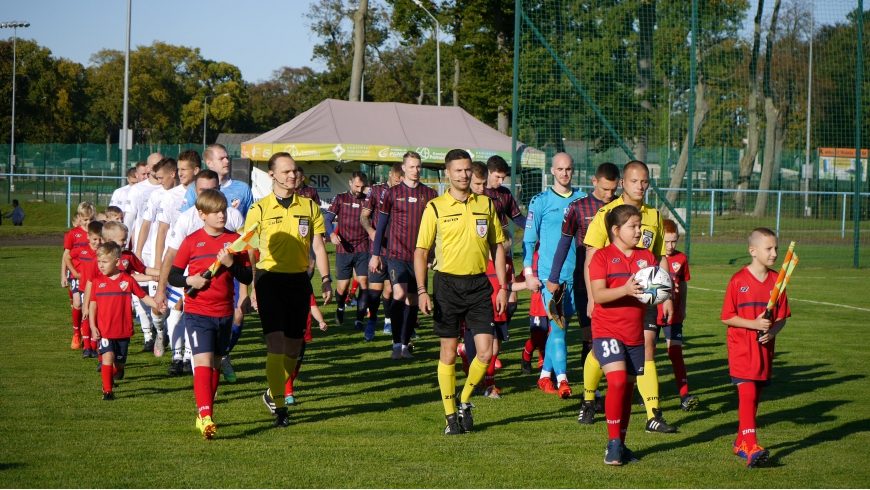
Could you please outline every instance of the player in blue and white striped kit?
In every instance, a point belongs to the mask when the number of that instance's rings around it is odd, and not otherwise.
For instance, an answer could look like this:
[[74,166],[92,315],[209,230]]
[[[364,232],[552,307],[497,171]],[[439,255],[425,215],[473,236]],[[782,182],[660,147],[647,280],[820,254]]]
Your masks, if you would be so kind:
[[[569,204],[574,200],[583,197],[587,194],[571,188],[571,182],[573,175],[573,160],[567,153],[558,153],[553,157],[551,172],[554,176],[554,186],[532,198],[529,205],[524,237],[524,273],[529,289],[535,291],[540,290],[545,307],[553,296],[542,284],[547,280],[561,236],[562,221]],[[550,320],[550,332],[546,345],[544,363],[538,383],[539,388],[547,393],[558,393],[561,398],[568,398],[572,393],[567,381],[567,346],[565,342],[565,330]],[[566,328],[575,309],[573,302],[573,273],[576,254],[576,245],[572,242],[568,257],[560,275],[560,282],[567,283],[562,302]],[[532,270],[533,255],[536,242],[540,242],[537,277]],[[558,391],[554,386],[550,376],[555,372],[558,385]]]

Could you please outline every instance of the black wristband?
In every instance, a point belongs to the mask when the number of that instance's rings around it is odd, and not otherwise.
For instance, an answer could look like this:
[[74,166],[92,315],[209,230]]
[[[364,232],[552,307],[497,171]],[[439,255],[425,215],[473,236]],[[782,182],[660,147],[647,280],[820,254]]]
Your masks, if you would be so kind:
[[322,283],[328,282],[326,281],[332,282],[332,278],[331,275],[327,274],[326,276],[322,276]]

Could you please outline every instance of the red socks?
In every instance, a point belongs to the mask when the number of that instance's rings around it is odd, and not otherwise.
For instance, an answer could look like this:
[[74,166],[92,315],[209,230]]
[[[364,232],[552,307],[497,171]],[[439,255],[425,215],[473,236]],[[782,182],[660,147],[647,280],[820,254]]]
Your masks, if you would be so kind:
[[[614,371],[606,375],[608,386],[608,391],[605,398],[605,414],[607,423],[609,439],[622,438],[621,432],[622,426],[622,418],[626,411],[624,406],[626,398],[626,392],[630,398],[632,392],[627,390],[627,375],[625,371]],[[628,403],[628,411],[630,414],[630,403]]]
[[536,349],[540,352],[540,357],[543,357],[543,352],[546,344],[547,336],[545,332],[536,330],[531,332],[529,340],[526,343],[523,353],[523,359],[530,362],[531,360],[532,354]]
[[495,363],[496,365],[497,356],[492,356],[491,360],[489,364],[486,372],[484,376],[484,387],[488,388],[494,385]]
[[297,361],[296,366],[293,373],[288,379],[285,386],[285,396],[293,396],[293,383],[298,374],[302,364],[301,359]]
[[535,348],[533,341],[531,338],[526,342],[524,349],[522,353],[522,358],[524,361],[531,362],[531,356]]
[[101,371],[103,390],[104,393],[111,392],[113,391],[113,375],[116,370],[114,369],[110,369],[110,366],[103,365]]
[[623,408],[620,425],[620,437],[624,445],[625,442],[626,434],[631,414],[633,390],[635,383],[626,381],[626,386],[624,391]]
[[215,391],[212,385],[213,381],[214,371],[211,367],[205,366],[194,367],[194,391],[199,417],[211,416],[212,414],[214,397]]
[[755,382],[749,381],[737,385],[739,397],[739,418],[738,435],[735,443],[738,447],[744,440],[748,449],[752,449],[753,445],[757,445],[756,430],[756,415],[761,392],[761,388],[757,387]]
[[219,384],[220,377],[221,373],[221,369],[213,369],[212,378],[212,389],[213,387],[212,403],[216,395]]
[[72,320],[74,332],[79,333],[81,329],[82,320],[82,310],[74,308],[72,310]]
[[674,376],[681,397],[688,395],[689,391],[687,381],[687,372],[683,357],[681,345],[674,345],[668,348],[668,355],[671,361],[674,371]]

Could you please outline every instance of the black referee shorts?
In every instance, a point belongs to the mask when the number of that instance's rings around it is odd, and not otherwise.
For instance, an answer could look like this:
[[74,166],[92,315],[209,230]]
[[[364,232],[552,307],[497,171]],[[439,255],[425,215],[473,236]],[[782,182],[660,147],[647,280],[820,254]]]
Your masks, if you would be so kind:
[[458,338],[460,334],[460,321],[464,318],[466,322],[466,328],[470,330],[475,334],[482,333],[493,335],[495,327],[492,301],[491,297],[493,292],[492,286],[486,274],[467,276],[458,276],[435,271],[433,282],[433,297],[434,305],[433,312],[434,334],[443,338]]
[[310,309],[310,298],[313,291],[307,272],[295,273],[277,273],[265,271],[257,271],[257,279],[255,283],[255,290],[257,297],[258,309],[264,335],[276,332],[283,332],[285,337],[293,339],[302,339],[305,331]]

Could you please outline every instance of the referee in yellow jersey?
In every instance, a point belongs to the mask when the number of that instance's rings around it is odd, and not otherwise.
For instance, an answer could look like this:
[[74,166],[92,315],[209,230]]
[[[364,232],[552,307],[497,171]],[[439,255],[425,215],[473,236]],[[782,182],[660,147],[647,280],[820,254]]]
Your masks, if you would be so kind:
[[[427,315],[434,313],[434,333],[441,338],[440,360],[438,366],[438,378],[447,420],[445,435],[455,435],[472,431],[473,425],[470,398],[474,388],[483,378],[492,356],[493,336],[495,327],[492,300],[493,289],[486,274],[488,258],[492,256],[500,287],[495,306],[500,313],[506,309],[509,285],[506,280],[505,253],[500,243],[505,240],[493,203],[488,197],[471,192],[470,187],[472,172],[470,155],[465,150],[455,149],[448,152],[445,158],[447,176],[450,182],[449,191],[429,202],[423,214],[415,250],[414,261],[420,310]],[[474,336],[477,355],[470,365],[466,384],[461,394],[459,412],[457,418],[455,398],[455,361],[462,318]],[[426,284],[429,249],[435,244],[433,299],[427,292]]]
[[332,297],[331,279],[327,254],[321,235],[326,231],[320,207],[312,200],[295,194],[295,181],[301,177],[297,165],[289,153],[279,151],[269,159],[269,175],[273,182],[273,192],[251,206],[246,218],[245,230],[259,224],[259,260],[255,260],[254,251],[249,252],[254,269],[253,292],[251,296],[251,304],[259,313],[267,345],[266,375],[269,388],[263,396],[263,400],[276,416],[274,427],[288,427],[289,421],[285,400],[285,383],[296,367],[309,312],[312,287],[307,271],[309,247],[313,249],[322,281],[322,294],[326,305]]

